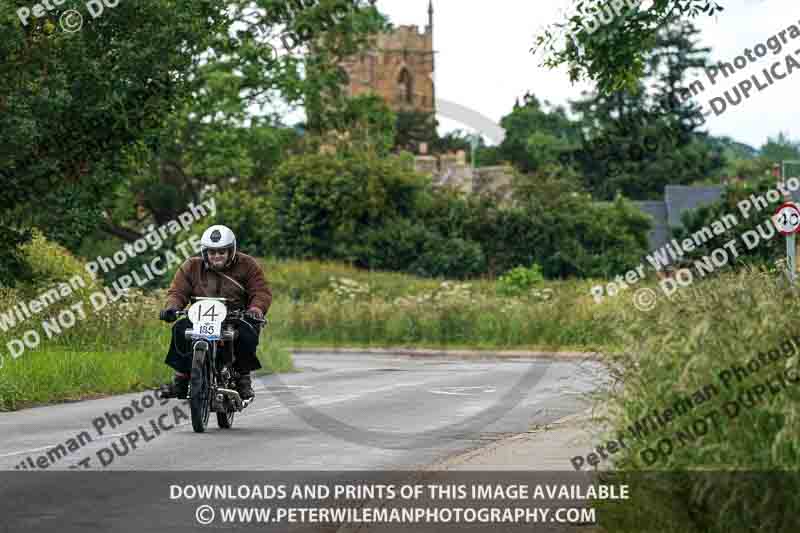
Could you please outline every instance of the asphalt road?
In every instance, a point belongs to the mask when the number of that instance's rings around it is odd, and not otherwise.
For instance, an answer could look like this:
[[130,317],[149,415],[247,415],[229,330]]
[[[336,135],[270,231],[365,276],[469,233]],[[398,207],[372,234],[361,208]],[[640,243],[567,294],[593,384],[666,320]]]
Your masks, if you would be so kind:
[[[208,479],[209,471],[238,471],[240,476],[258,476],[258,471],[286,471],[313,479],[343,471],[408,471],[586,409],[585,395],[597,386],[602,374],[595,362],[515,359],[464,360],[443,358],[349,354],[295,355],[297,373],[258,378],[255,402],[236,418],[233,430],[218,430],[213,413],[208,432],[196,435],[190,426],[188,404],[173,400],[161,406],[148,392],[0,414],[0,475],[0,506],[5,521],[0,521],[0,531],[150,531],[140,520],[154,526],[153,531],[193,531],[196,527],[189,509],[179,508],[166,494],[169,482]],[[19,475],[22,470],[38,472],[32,475]]]
[[[442,358],[349,354],[295,355],[295,364],[301,372],[258,378],[255,402],[237,416],[232,430],[218,430],[213,413],[206,434],[195,434],[188,419],[188,404],[174,400],[163,405],[147,392],[0,414],[0,469],[64,470],[76,465],[80,469],[165,470],[347,470],[408,469],[457,452],[573,414],[584,406],[582,398],[595,387],[601,373],[594,363],[574,361],[507,359],[465,360]],[[447,432],[447,428],[499,406],[502,397],[525,376],[535,385],[500,408],[501,419],[488,418]],[[397,432],[396,444],[389,437]]]

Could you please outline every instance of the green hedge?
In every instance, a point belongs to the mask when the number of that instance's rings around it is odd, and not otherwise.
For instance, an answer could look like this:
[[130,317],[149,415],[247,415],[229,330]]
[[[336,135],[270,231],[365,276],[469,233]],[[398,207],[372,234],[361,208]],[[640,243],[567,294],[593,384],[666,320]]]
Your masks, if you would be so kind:
[[577,193],[553,181],[526,187],[526,196],[509,205],[491,197],[465,197],[456,192],[433,187],[429,179],[414,173],[398,158],[385,158],[366,151],[335,155],[318,153],[293,156],[284,161],[256,194],[228,193],[220,195],[220,220],[231,226],[239,238],[242,249],[253,255],[286,258],[343,261],[359,267],[403,272],[420,276],[459,279],[499,275],[514,268],[538,263],[547,278],[615,276],[637,265],[647,250],[648,218],[622,199],[606,204],[594,203],[588,194]]

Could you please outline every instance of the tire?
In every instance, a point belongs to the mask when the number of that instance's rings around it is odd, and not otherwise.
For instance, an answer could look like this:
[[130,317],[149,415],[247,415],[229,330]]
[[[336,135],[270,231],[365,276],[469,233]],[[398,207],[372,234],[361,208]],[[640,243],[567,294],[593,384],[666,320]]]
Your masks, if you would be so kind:
[[232,426],[234,421],[235,411],[226,411],[222,412],[216,412],[218,425],[221,429],[230,429]]
[[191,373],[191,386],[190,405],[192,425],[195,432],[204,433],[209,421],[210,410],[209,375],[206,354],[206,350],[196,348],[193,353],[193,357]]

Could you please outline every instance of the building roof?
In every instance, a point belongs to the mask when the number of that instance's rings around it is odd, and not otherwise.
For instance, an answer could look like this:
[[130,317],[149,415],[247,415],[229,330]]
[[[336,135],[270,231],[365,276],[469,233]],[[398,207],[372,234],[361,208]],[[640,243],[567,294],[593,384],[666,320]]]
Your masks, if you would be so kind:
[[667,222],[670,227],[678,227],[682,226],[681,217],[685,211],[713,203],[721,198],[725,189],[724,186],[681,186],[667,185],[665,188],[664,203],[666,207],[667,215]]
[[721,198],[725,189],[725,186],[685,186],[669,185],[665,187],[664,201],[640,201],[634,203],[640,210],[652,218],[653,227],[648,234],[649,249],[652,251],[660,248],[670,241],[671,227],[682,227],[681,217],[687,210],[694,209],[713,203]]

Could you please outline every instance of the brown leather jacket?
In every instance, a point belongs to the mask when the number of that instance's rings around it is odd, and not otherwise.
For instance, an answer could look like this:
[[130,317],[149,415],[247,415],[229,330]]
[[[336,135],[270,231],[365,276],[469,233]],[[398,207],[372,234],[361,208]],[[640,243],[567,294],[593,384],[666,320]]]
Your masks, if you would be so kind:
[[220,271],[205,268],[201,257],[189,257],[178,270],[167,293],[167,308],[183,309],[190,301],[190,297],[221,297],[229,299],[228,308],[232,310],[246,310],[254,307],[260,309],[265,317],[272,301],[272,294],[261,267],[253,257],[237,251],[235,260],[227,269]]

